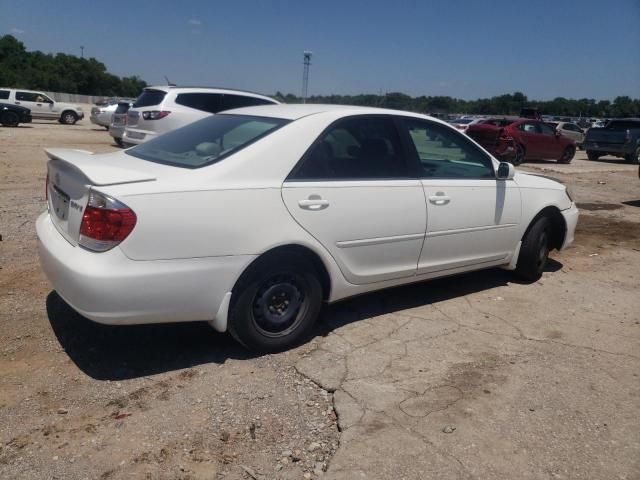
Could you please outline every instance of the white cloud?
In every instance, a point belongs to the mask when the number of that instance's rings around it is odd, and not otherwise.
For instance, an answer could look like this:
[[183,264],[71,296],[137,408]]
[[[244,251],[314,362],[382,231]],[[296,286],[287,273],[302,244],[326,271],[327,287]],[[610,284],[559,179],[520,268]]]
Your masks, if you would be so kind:
[[201,20],[197,19],[191,19],[187,22],[191,25],[194,25],[198,26],[202,24]]
[[24,34],[25,32],[24,30],[14,27],[11,29],[11,33],[16,34]]

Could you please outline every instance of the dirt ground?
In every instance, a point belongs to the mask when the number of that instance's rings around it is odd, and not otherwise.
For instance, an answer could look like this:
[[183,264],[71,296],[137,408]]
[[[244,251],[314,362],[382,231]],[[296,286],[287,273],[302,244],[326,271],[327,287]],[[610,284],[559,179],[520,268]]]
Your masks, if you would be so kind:
[[0,132],[0,478],[117,479],[125,478],[262,479],[332,478],[337,479],[559,478],[640,479],[640,182],[637,168],[612,158],[590,163],[581,151],[570,166],[541,161],[524,165],[523,169],[559,178],[569,185],[582,210],[575,245],[554,257],[541,281],[528,285],[514,282],[509,272],[494,270],[394,289],[345,301],[325,308],[315,339],[302,347],[277,355],[253,356],[203,323],[126,327],[105,327],[79,317],[52,291],[38,265],[34,220],[44,208],[45,147],[69,147],[101,152],[116,150],[107,132],[85,120],[72,127],[46,121]]

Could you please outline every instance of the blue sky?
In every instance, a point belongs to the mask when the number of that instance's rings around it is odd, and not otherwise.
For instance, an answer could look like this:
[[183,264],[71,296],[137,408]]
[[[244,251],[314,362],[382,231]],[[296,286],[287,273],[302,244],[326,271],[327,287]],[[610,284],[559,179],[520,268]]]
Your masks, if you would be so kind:
[[300,94],[303,49],[313,50],[309,94],[345,94],[400,91],[413,95],[447,95],[468,99],[521,91],[533,99],[550,99],[556,97],[610,99],[622,94],[640,98],[640,0],[527,0],[475,0],[315,1],[156,1],[0,0],[0,34],[12,33],[31,50],[79,54],[83,44],[85,54],[103,61],[111,72],[120,75],[137,74],[151,84],[165,83],[164,74],[176,84],[225,86],[268,93],[278,90]]

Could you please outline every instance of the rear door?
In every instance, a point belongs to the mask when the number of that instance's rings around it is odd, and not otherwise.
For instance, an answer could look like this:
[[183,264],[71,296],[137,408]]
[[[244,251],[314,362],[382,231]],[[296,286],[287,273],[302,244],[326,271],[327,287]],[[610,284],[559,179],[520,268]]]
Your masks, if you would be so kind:
[[365,284],[415,275],[426,227],[426,209],[422,186],[413,173],[393,117],[386,115],[345,117],[331,125],[315,142],[283,184],[282,193],[285,204],[293,218],[325,247],[333,257],[347,280],[354,284]]
[[420,166],[419,174],[427,202],[427,232],[418,265],[418,274],[428,274],[504,261],[514,250],[517,243],[521,211],[520,191],[513,180],[496,180],[492,158],[477,147],[465,136],[439,123],[413,118],[404,118],[403,123]]

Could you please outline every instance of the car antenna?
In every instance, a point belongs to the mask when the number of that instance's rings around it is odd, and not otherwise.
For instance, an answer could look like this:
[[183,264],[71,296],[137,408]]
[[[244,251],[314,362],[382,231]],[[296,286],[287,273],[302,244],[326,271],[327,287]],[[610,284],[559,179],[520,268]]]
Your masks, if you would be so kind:
[[168,86],[176,86],[176,84],[170,82],[167,76],[165,75],[164,77],[166,81]]

